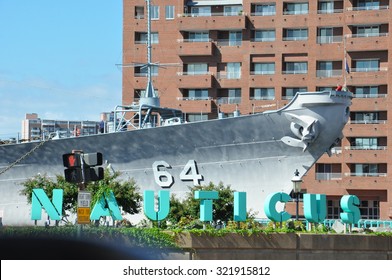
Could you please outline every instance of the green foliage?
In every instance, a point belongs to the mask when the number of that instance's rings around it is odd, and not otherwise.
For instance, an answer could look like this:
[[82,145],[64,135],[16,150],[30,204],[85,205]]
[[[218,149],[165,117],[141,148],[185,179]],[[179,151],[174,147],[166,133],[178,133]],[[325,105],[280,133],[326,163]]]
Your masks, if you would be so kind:
[[[107,196],[111,189],[112,190],[118,204],[125,213],[136,214],[140,212],[142,197],[134,180],[130,179],[126,181],[118,181],[119,173],[110,174],[108,171],[105,171],[105,175],[103,180],[96,182],[92,182],[87,185],[86,189],[92,193],[92,207],[97,202],[102,195]],[[28,203],[31,203],[32,199],[32,193],[34,188],[42,188],[51,200],[52,198],[53,189],[63,189],[63,219],[67,217],[67,212],[75,213],[77,208],[78,186],[74,184],[67,182],[63,176],[57,175],[55,180],[45,175],[39,174],[24,182],[20,194],[26,196]]]

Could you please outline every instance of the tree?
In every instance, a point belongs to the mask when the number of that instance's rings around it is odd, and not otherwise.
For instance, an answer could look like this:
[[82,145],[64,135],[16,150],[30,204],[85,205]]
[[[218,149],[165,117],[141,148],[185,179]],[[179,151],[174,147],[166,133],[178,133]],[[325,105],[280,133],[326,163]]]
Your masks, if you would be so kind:
[[215,221],[220,220],[226,222],[233,219],[234,201],[234,190],[232,190],[230,186],[224,186],[221,181],[217,186],[211,182],[207,185],[190,187],[188,192],[184,201],[180,201],[173,195],[170,202],[171,208],[168,220],[176,222],[179,222],[181,218],[186,217],[192,220],[199,219],[200,211],[200,201],[194,198],[194,191],[218,191],[219,199],[213,201],[213,218]]

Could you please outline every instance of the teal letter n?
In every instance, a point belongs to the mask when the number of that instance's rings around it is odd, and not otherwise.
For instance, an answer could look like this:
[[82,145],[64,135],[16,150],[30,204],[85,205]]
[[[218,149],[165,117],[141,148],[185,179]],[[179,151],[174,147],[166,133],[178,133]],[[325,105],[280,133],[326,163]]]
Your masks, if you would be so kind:
[[62,209],[63,197],[63,189],[53,189],[52,202],[49,199],[47,195],[43,189],[33,189],[32,196],[32,203],[31,220],[41,220],[42,208],[44,208],[49,216],[53,220],[61,220]]

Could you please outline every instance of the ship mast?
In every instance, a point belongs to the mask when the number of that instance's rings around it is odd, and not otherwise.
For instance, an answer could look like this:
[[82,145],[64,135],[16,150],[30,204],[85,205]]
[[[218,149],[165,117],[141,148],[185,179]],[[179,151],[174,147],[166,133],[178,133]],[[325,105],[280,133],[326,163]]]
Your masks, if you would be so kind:
[[146,0],[147,23],[147,64],[143,67],[147,67],[147,84],[146,88],[145,93],[140,99],[140,104],[147,105],[158,106],[159,108],[160,104],[159,97],[155,94],[155,90],[153,86],[152,79],[152,68],[154,64],[150,61],[152,61],[151,49],[152,51],[151,40],[151,0]]

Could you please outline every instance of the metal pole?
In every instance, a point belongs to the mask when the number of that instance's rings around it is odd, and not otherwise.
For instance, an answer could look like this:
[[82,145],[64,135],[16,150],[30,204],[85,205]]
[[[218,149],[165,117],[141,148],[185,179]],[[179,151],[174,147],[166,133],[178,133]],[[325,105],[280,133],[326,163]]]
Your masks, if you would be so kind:
[[296,219],[298,222],[299,218],[299,192],[297,192],[296,195]]

